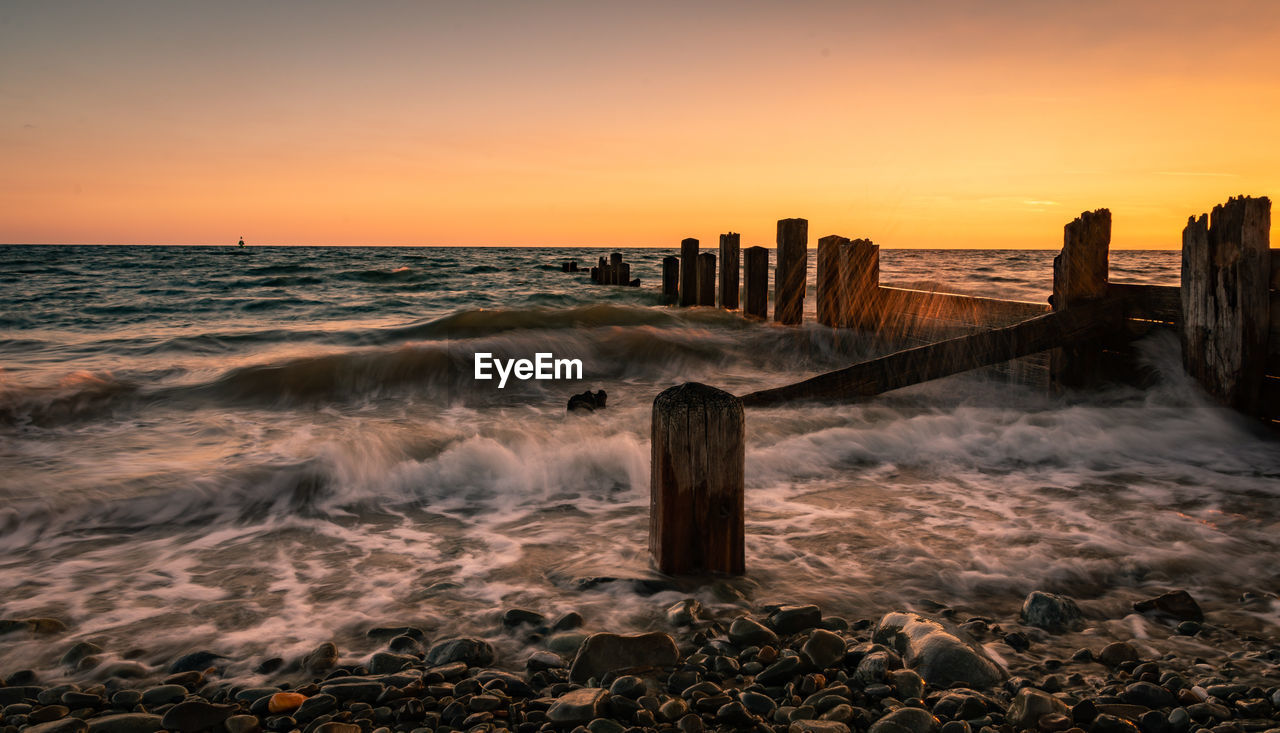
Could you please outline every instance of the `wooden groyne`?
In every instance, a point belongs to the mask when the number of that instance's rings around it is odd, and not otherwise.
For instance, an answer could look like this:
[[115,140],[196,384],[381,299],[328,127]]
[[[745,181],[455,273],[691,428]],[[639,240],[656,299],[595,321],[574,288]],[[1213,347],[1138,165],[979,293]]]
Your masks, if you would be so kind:
[[[865,399],[884,392],[978,368],[1038,360],[1052,389],[1081,388],[1135,373],[1133,341],[1161,328],[1179,334],[1185,370],[1220,404],[1280,427],[1280,251],[1269,249],[1270,200],[1240,196],[1190,220],[1182,234],[1181,284],[1175,287],[1110,282],[1111,211],[1085,212],[1064,227],[1064,246],[1053,262],[1053,296],[1044,304],[882,286],[879,282],[879,249],[869,240],[830,235],[819,239],[816,261],[817,319],[825,327],[859,331],[917,345],[792,384],[737,397],[705,385],[687,384],[667,390],[653,402],[650,549],[658,569],[667,573],[741,573],[744,489],[743,410],[804,401],[833,402]],[[808,263],[807,220],[785,219],[778,222],[778,262],[774,279],[774,322],[785,325],[801,324]],[[679,263],[664,261],[664,297],[671,303],[716,305],[705,297],[696,239],[685,239]],[[767,319],[768,252],[751,246],[743,254],[743,314],[761,320]],[[736,281],[738,235],[721,235],[720,307],[736,310],[738,299],[726,295],[726,283]],[[733,276],[723,272],[732,252]],[[678,266],[680,282],[665,277]]]

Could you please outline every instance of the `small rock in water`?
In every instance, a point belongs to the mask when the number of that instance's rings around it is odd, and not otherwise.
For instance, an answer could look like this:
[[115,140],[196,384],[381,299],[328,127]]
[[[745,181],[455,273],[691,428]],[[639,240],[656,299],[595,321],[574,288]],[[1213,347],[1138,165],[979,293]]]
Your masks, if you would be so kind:
[[593,677],[599,679],[606,673],[613,670],[643,667],[665,667],[675,665],[679,659],[679,652],[673,637],[661,632],[650,632],[645,634],[623,635],[608,633],[596,633],[588,637],[579,649],[571,668],[570,675],[571,681],[582,683]]
[[488,642],[473,638],[454,638],[440,641],[435,644],[428,650],[425,660],[428,666],[434,666],[443,665],[455,662],[462,662],[470,667],[481,667],[489,665],[494,660],[494,652],[492,647]]
[[290,713],[296,710],[306,702],[307,697],[301,694],[292,692],[281,692],[271,695],[268,702],[267,707],[269,713],[274,714]]
[[873,635],[874,641],[888,645],[897,650],[908,667],[912,668],[928,683],[939,686],[949,686],[955,683],[981,688],[991,687],[1005,679],[1005,672],[977,646],[966,643],[939,623],[914,614],[890,613],[882,618]]
[[1137,652],[1131,644],[1122,641],[1118,641],[1109,644],[1100,651],[1097,655],[1098,661],[1109,667],[1116,667],[1125,662],[1133,661],[1137,661],[1139,657]]
[[575,611],[570,611],[559,617],[552,625],[552,631],[555,632],[573,630],[582,627],[585,622],[581,614]]
[[646,685],[643,679],[639,677],[631,675],[623,675],[614,680],[613,684],[609,687],[609,693],[614,696],[620,696],[629,699],[636,700],[646,693]]
[[844,638],[838,634],[821,628],[813,630],[801,651],[818,669],[825,669],[832,666],[843,658],[846,652],[846,643]]
[[80,641],[71,646],[63,655],[60,660],[60,664],[65,667],[76,668],[84,659],[93,655],[100,654],[104,651],[101,647],[90,642]]
[[165,712],[161,722],[164,729],[181,733],[194,733],[219,726],[237,710],[236,705],[218,705],[202,700],[188,700],[175,705]]
[[871,725],[868,733],[930,733],[938,728],[940,722],[927,711],[918,708],[904,707],[896,710],[881,718]]
[[178,702],[182,700],[187,694],[186,688],[180,685],[161,685],[145,689],[140,702],[146,706],[154,706]]
[[531,610],[516,608],[512,608],[504,612],[502,619],[503,626],[507,628],[515,628],[523,625],[534,626],[540,626],[546,623],[547,619],[544,615]]
[[380,652],[373,655],[369,665],[369,672],[376,675],[397,673],[412,665],[418,661],[415,657],[387,652]]
[[703,612],[703,606],[695,599],[689,598],[678,602],[667,608],[666,613],[667,622],[676,627],[689,626],[700,620]]
[[821,623],[822,617],[820,608],[815,605],[807,605],[803,606],[784,606],[777,609],[769,618],[770,626],[781,635],[790,635],[818,627]]
[[586,724],[600,715],[606,695],[605,690],[598,688],[581,688],[564,694],[554,701],[547,711],[547,721],[560,726],[570,726],[580,724]]
[[728,637],[731,642],[740,646],[759,646],[776,644],[778,640],[777,634],[766,626],[746,616],[742,616],[734,619],[729,628]]
[[1035,729],[1040,719],[1046,715],[1055,714],[1066,716],[1070,716],[1071,708],[1063,701],[1045,692],[1032,688],[1022,688],[1007,709],[1006,720],[1020,729]]
[[142,713],[124,713],[93,718],[87,721],[89,733],[155,733],[163,728],[162,718],[157,715]]
[[331,642],[324,642],[303,658],[302,663],[303,668],[312,674],[321,674],[328,671],[337,665],[339,657],[336,645]]
[[1204,622],[1203,612],[1192,596],[1186,590],[1178,590],[1163,594],[1157,597],[1136,602],[1133,605],[1134,610],[1141,613],[1152,612],[1163,614],[1182,621]]
[[580,411],[589,412],[606,408],[607,394],[604,390],[599,390],[595,392],[589,390],[582,393],[574,395],[568,400],[567,409],[570,412]]
[[1148,708],[1160,708],[1171,706],[1175,700],[1173,693],[1158,685],[1144,681],[1139,681],[1128,686],[1120,694],[1120,698],[1126,703],[1142,706]]
[[907,669],[899,669],[890,671],[889,676],[899,699],[924,698],[925,682],[915,671]]
[[1028,625],[1054,632],[1078,629],[1084,625],[1083,615],[1074,601],[1067,597],[1034,590],[1024,601],[1021,612],[1021,620]]
[[257,717],[250,715],[235,715],[226,719],[223,724],[226,733],[255,733],[261,728]]

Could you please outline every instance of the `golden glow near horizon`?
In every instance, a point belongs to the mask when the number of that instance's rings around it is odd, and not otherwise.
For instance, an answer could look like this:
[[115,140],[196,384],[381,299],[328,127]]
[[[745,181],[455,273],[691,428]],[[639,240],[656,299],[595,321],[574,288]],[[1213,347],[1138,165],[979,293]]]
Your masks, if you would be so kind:
[[1059,247],[1063,225],[1082,210],[1110,207],[1114,216],[1113,247],[1177,248],[1185,219],[1235,194],[1280,195],[1280,2],[1108,2],[713,3],[461,2],[325,3],[13,2],[0,7],[0,242],[233,243],[242,233],[251,244],[675,245],[688,235],[712,244],[720,231],[742,231],[744,244],[771,244],[777,218],[805,216],[813,235],[869,236],[885,247]]

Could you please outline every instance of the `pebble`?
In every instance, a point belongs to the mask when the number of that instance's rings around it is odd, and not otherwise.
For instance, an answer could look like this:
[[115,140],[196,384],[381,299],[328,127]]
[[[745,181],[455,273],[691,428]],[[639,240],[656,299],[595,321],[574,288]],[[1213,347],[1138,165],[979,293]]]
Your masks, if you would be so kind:
[[1171,706],[1175,701],[1175,695],[1161,686],[1149,682],[1139,681],[1128,686],[1120,693],[1120,697],[1124,702],[1149,708],[1161,708]]
[[1107,714],[1099,714],[1093,721],[1090,730],[1091,733],[1139,733],[1139,730],[1135,724],[1123,718]]
[[186,688],[180,685],[160,685],[143,690],[141,702],[145,706],[155,706],[180,702],[187,694]]
[[130,709],[137,705],[141,702],[142,694],[140,691],[127,689],[118,691],[112,695],[111,700],[112,705],[118,708]]
[[890,713],[876,721],[869,729],[869,733],[929,733],[936,730],[940,725],[939,721],[927,711],[918,708],[904,707]]
[[100,695],[77,691],[69,691],[62,694],[60,701],[71,709],[96,708],[102,705],[103,699]]
[[492,646],[484,640],[466,637],[441,640],[429,648],[424,661],[429,666],[436,666],[457,662],[461,662],[470,667],[481,667],[489,665],[494,660],[494,651]]
[[157,715],[142,713],[123,713],[94,718],[87,720],[89,733],[153,733],[163,729],[162,718]]
[[573,662],[569,677],[571,681],[583,683],[592,678],[600,679],[608,672],[623,668],[675,666],[679,659],[679,651],[674,640],[670,635],[660,632],[651,632],[642,634],[623,635],[610,633],[598,633],[590,635],[583,643]]
[[821,610],[815,605],[804,605],[802,606],[783,606],[777,609],[769,618],[769,625],[781,635],[791,635],[817,627],[821,624],[822,618]]
[[1052,714],[1067,716],[1072,712],[1066,703],[1050,694],[1033,688],[1028,687],[1020,690],[1011,703],[1006,714],[1007,720],[1014,725],[1026,729],[1036,728],[1040,719],[1044,716]]
[[566,725],[585,724],[600,716],[607,693],[604,689],[597,688],[581,688],[567,693],[559,697],[547,710],[547,718],[549,722],[558,725]]
[[218,705],[202,700],[188,700],[177,704],[167,710],[162,718],[161,723],[164,729],[181,733],[193,733],[213,728],[220,725],[234,714],[237,708],[233,705]]
[[280,692],[272,695],[268,698],[267,711],[272,714],[276,714],[291,713],[303,705],[307,701],[307,696],[293,692]]
[[799,720],[791,722],[786,733],[849,733],[850,729],[846,724],[835,721],[811,720]]
[[728,632],[728,637],[731,642],[740,646],[759,646],[776,644],[779,638],[775,632],[759,622],[745,616],[733,619]]
[[667,608],[665,614],[668,623],[676,627],[690,626],[701,620],[704,610],[700,602],[695,599],[690,598],[679,601]]
[[169,673],[179,673],[197,671],[202,671],[214,665],[221,660],[228,659],[223,655],[206,650],[202,650],[187,654],[175,660],[169,669]]
[[30,726],[24,729],[24,733],[85,733],[89,729],[88,725],[84,720],[74,717],[70,717]]
[[535,627],[544,625],[547,620],[544,615],[531,610],[516,608],[512,608],[503,613],[502,620],[503,626],[507,628],[516,628],[523,625],[531,626]]
[[33,711],[27,717],[29,723],[44,723],[60,719],[65,717],[69,714],[70,709],[63,705],[49,705]]
[[315,674],[323,674],[336,666],[339,658],[338,650],[335,644],[331,642],[325,642],[317,646],[314,650],[303,657],[302,662],[302,667],[309,672]]
[[1020,617],[1023,623],[1055,633],[1081,628],[1084,624],[1083,615],[1074,600],[1068,597],[1034,590],[1024,601]]
[[846,651],[846,640],[838,634],[821,628],[813,630],[800,651],[819,669],[826,669],[844,658]]
[[101,654],[104,650],[99,646],[90,642],[81,641],[72,645],[63,655],[59,661],[62,666],[74,669],[86,658],[94,655]]
[[1119,641],[1107,644],[1097,655],[1097,660],[1108,667],[1116,667],[1125,662],[1136,661],[1140,658],[1133,646],[1126,642]]

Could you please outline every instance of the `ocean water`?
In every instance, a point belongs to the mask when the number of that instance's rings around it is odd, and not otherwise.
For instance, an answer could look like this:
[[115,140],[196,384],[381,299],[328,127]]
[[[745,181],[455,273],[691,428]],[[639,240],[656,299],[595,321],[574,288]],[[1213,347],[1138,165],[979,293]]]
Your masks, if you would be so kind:
[[[53,616],[71,626],[56,645],[18,633],[0,637],[0,672],[29,667],[56,677],[59,654],[74,640],[93,640],[117,658],[161,667],[181,653],[204,648],[230,656],[232,673],[247,676],[263,657],[299,655],[331,639],[352,659],[375,651],[364,630],[379,625],[416,625],[433,635],[493,633],[500,611],[518,605],[551,615],[577,609],[594,629],[652,629],[669,604],[690,594],[715,607],[781,601],[821,603],[827,612],[856,617],[944,603],[977,614],[1010,614],[1033,588],[1068,593],[1095,613],[1121,618],[1132,599],[1176,588],[1189,588],[1216,619],[1272,629],[1280,617],[1274,602],[1241,606],[1240,594],[1274,592],[1280,580],[1280,456],[1273,438],[1245,419],[1210,406],[1180,372],[1177,341],[1158,335],[1139,344],[1157,384],[1052,396],[971,373],[899,391],[862,404],[751,410],[747,416],[747,578],[675,589],[651,581],[647,552],[649,405],[662,388],[698,380],[739,393],[784,384],[850,363],[887,348],[862,334],[754,323],[715,309],[670,309],[658,303],[661,250],[626,250],[640,288],[604,287],[559,269],[565,257],[587,264],[608,250],[533,248],[268,248],[0,246],[0,618]],[[1052,251],[882,251],[882,281],[1043,302],[1050,289]],[[582,381],[477,383],[471,365],[477,351],[511,359],[541,352],[583,360]],[[1177,283],[1178,253],[1114,252],[1113,281]],[[587,388],[608,390],[609,409],[589,415],[565,415],[566,398]],[[524,641],[498,641],[505,658],[519,661]]]

